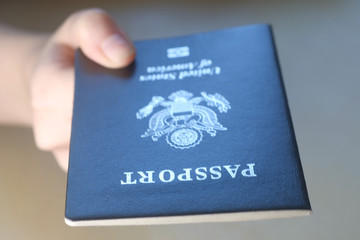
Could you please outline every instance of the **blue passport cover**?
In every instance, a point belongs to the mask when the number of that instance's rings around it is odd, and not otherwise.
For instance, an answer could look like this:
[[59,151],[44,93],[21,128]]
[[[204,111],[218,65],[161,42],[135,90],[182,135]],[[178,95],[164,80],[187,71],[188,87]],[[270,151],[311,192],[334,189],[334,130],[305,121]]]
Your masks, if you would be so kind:
[[266,25],[253,25],[178,37],[134,42],[138,53],[135,62],[127,68],[114,70],[106,69],[87,59],[81,51],[77,51],[75,91],[65,217],[70,223],[119,219],[136,219],[169,216],[191,216],[212,214],[269,212],[288,210],[311,212],[309,201],[295,137],[270,26]]

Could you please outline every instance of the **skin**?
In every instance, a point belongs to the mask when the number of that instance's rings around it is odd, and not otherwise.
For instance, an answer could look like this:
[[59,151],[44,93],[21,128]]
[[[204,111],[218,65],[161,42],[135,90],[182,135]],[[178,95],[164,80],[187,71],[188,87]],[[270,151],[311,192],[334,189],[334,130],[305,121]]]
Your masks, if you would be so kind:
[[53,34],[42,34],[16,29],[0,24],[0,124],[29,126],[33,128],[35,142],[39,149],[52,152],[62,169],[67,170],[68,163],[74,84],[74,53],[77,48],[81,48],[87,57],[107,68],[120,68],[128,65],[135,59],[135,47],[126,35],[102,9],[87,9],[76,12],[69,16]]

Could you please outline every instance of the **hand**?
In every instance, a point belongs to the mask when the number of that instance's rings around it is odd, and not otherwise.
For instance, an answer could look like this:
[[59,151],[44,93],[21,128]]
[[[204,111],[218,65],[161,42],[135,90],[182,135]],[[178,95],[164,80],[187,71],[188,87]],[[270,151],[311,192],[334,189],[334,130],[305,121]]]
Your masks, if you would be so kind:
[[31,104],[33,118],[32,122],[36,144],[40,149],[53,152],[60,166],[66,171],[68,166],[69,148],[72,113],[74,82],[74,53],[77,48],[81,48],[85,55],[94,61],[108,68],[119,68],[129,65],[133,60],[135,56],[135,51],[134,46],[122,30],[118,28],[112,20],[104,11],[97,9],[90,9],[77,12],[68,17],[55,33],[50,36],[42,37],[34,52],[35,56],[30,64],[28,73],[30,81],[29,83]]

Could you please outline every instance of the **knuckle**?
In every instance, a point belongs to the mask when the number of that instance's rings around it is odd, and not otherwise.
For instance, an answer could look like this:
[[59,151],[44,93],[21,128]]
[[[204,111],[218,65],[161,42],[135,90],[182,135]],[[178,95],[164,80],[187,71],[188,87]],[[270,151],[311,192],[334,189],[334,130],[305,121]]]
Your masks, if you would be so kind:
[[55,147],[52,142],[51,140],[50,142],[48,138],[43,136],[43,134],[36,134],[35,137],[35,143],[37,147],[41,150],[46,151],[51,151]]
[[60,139],[57,139],[52,136],[52,135],[47,133],[43,131],[44,132],[42,132],[35,134],[35,143],[37,147],[41,150],[46,151],[52,151],[60,147],[66,146],[66,143]]
[[109,18],[108,15],[103,9],[99,8],[89,8],[87,9],[79,10],[75,12],[69,16],[68,20],[70,23],[79,22],[80,22],[80,25],[93,22],[99,19]]
[[86,9],[75,12],[68,17],[64,24],[64,29],[73,29],[73,34],[76,34],[76,37],[79,39],[80,43],[82,39],[89,38],[93,33],[102,29],[106,26],[112,25],[112,21],[110,16],[103,10],[99,8],[92,8],[90,9]]
[[69,131],[58,123],[50,123],[45,121],[47,120],[42,120],[40,121],[34,122],[33,131],[34,129],[34,138],[36,146],[41,150],[46,151],[53,151],[53,150],[61,147],[65,147],[69,145],[70,137],[70,133],[68,133]]

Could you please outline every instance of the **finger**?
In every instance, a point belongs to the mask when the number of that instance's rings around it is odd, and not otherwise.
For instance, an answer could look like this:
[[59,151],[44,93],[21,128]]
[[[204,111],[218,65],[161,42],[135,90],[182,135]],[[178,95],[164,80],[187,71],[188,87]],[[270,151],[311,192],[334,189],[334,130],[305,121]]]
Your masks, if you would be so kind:
[[[40,149],[49,151],[63,146],[69,143],[70,139],[72,111],[73,93],[73,81],[71,81],[73,69],[60,72],[43,72],[44,76],[38,76],[36,84],[37,87],[33,89],[33,97],[32,101],[33,113],[33,127],[35,140],[37,145]],[[48,76],[55,75],[57,76],[51,79],[53,80],[49,85]]]
[[63,169],[66,173],[68,169],[69,155],[69,148],[59,148],[54,150],[53,153],[57,161],[57,162],[62,169]]
[[64,23],[54,35],[53,39],[55,43],[65,44],[75,49],[80,47],[85,54],[94,61],[108,68],[118,68],[127,66],[134,60],[135,54],[135,50],[134,46],[127,36],[103,10],[97,9],[89,9],[77,12],[71,15]]

